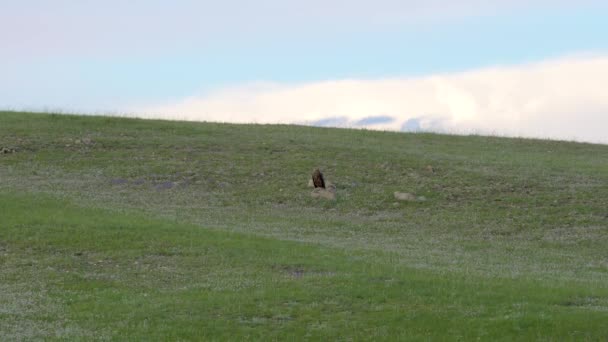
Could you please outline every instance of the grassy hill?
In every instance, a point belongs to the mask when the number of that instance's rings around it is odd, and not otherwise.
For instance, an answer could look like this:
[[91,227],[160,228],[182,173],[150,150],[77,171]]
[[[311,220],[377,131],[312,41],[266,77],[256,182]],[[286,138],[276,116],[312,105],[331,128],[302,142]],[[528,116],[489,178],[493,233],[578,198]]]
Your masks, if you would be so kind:
[[[0,340],[64,339],[159,340],[324,339],[364,340],[425,339],[607,339],[608,331],[608,146],[537,140],[427,134],[410,134],[274,125],[239,125],[153,121],[119,118],[0,112],[0,185]],[[311,198],[307,182],[313,167],[320,167],[337,189],[336,201]],[[425,197],[423,201],[395,201],[395,190]]]

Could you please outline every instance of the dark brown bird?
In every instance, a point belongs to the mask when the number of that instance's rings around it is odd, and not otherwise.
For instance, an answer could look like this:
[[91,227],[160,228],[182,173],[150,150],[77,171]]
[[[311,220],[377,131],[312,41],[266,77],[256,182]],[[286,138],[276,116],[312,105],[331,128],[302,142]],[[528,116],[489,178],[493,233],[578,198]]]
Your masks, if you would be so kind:
[[312,177],[313,183],[315,188],[325,188],[325,182],[322,174],[319,169],[315,169],[313,172]]

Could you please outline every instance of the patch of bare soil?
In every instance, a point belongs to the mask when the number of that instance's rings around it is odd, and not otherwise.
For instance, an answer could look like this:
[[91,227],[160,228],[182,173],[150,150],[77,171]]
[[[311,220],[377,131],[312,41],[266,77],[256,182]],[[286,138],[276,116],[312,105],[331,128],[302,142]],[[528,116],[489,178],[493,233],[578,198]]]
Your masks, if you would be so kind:
[[126,179],[118,178],[114,178],[116,179],[113,179],[109,182],[113,185],[124,185],[129,183],[130,182]]
[[158,190],[165,190],[172,189],[176,185],[174,182],[168,181],[167,182],[163,182],[159,184],[158,184],[154,187]]
[[336,198],[336,188],[333,184],[329,183],[328,183],[325,188],[316,188],[311,192],[311,196],[314,198],[320,198],[330,200],[335,200]]

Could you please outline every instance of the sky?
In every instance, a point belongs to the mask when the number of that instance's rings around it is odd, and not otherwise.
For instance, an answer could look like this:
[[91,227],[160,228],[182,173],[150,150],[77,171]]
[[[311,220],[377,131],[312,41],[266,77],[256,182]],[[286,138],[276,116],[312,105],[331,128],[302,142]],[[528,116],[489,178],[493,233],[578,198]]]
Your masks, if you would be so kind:
[[608,143],[608,104],[608,2],[593,0],[451,0],[368,0],[333,1],[227,0],[222,1],[168,0],[97,1],[87,0],[0,0],[0,109],[38,110],[184,120],[250,123],[279,123],[405,131],[417,131],[533,137]]

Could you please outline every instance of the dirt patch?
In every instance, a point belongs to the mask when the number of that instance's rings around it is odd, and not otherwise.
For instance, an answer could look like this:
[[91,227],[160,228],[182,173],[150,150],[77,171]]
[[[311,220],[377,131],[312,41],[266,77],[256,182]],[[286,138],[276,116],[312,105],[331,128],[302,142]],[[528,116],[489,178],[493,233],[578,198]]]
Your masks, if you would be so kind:
[[327,188],[315,188],[311,193],[311,197],[316,198],[326,199],[329,200],[335,200],[336,198],[336,188],[333,184],[329,184],[328,183]]
[[177,185],[173,182],[169,181],[165,182],[163,182],[155,186],[155,189],[160,190],[167,190],[171,189]]
[[145,180],[141,179],[135,179],[137,180],[133,180],[132,183],[134,185],[143,185],[145,182]]
[[305,270],[302,268],[296,268],[289,271],[289,275],[295,278],[300,278],[305,274]]
[[126,179],[118,178],[114,178],[116,179],[113,179],[109,182],[113,185],[124,185],[129,183],[130,182]]

